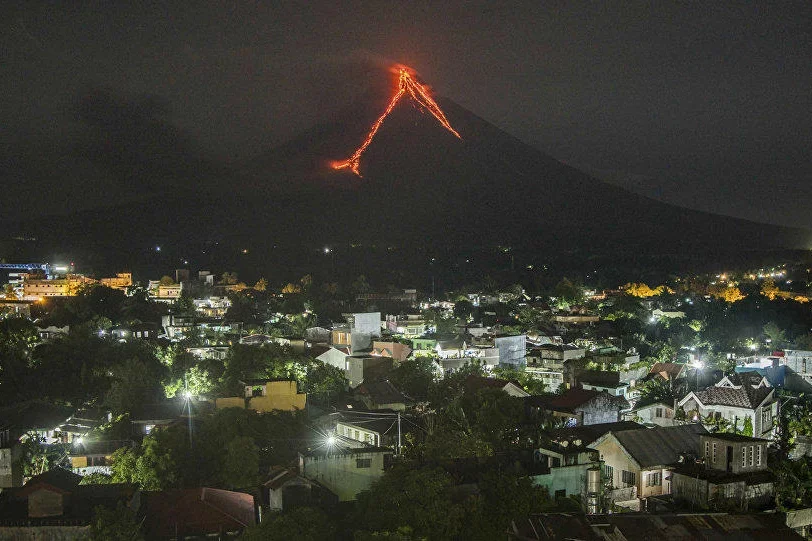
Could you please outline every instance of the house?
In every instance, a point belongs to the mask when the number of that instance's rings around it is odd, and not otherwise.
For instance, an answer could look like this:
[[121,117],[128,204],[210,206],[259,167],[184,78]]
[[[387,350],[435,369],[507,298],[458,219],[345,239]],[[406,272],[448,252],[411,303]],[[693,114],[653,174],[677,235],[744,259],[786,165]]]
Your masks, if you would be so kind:
[[532,375],[543,382],[545,386],[545,390],[552,393],[556,392],[564,383],[564,371],[565,369],[563,360],[543,357],[540,348],[533,348],[527,354],[526,359],[525,372]]
[[620,396],[612,396],[606,392],[577,388],[568,390],[560,395],[541,398],[541,406],[555,416],[565,418],[573,426],[617,422],[621,420],[621,412],[631,408],[627,400]]
[[240,397],[234,397],[216,398],[216,409],[234,407],[250,409],[260,412],[304,410],[306,404],[307,394],[298,392],[297,381],[287,380],[250,379],[243,382],[244,388],[244,394]]
[[583,502],[587,502],[587,508],[592,504],[593,512],[597,511],[598,498],[602,489],[601,476],[601,464],[597,450],[586,447],[585,442],[579,438],[556,441],[547,441],[534,450],[534,467],[530,477],[534,485],[546,488],[550,496],[557,499],[572,496],[581,497]]
[[372,355],[376,355],[393,358],[396,364],[399,364],[403,362],[408,358],[412,351],[410,347],[402,343],[391,341],[386,342],[382,341],[373,341],[372,346]]
[[669,472],[680,462],[680,458],[690,454],[697,456],[700,446],[700,435],[708,433],[701,424],[689,424],[677,426],[615,431],[610,431],[587,445],[599,451],[601,459],[604,463],[604,474],[613,487],[621,489],[632,489],[631,499],[628,493],[614,498],[616,504],[634,509],[639,508],[639,499],[671,493]]
[[651,514],[621,513],[590,515],[577,513],[557,513],[540,514],[513,520],[508,528],[507,541],[546,541],[572,539],[585,541],[626,540],[687,540],[734,539],[738,541],[777,539],[791,541],[804,539],[785,523],[782,516],[774,514],[760,514],[732,515],[720,513]]
[[522,334],[518,335],[498,335],[493,339],[494,345],[498,351],[500,365],[518,366],[525,364],[526,350],[526,335]]
[[41,443],[49,444],[62,442],[60,427],[68,421],[76,410],[69,407],[61,406],[38,400],[33,400],[9,406],[0,409],[0,446],[9,445],[24,438],[35,438]]
[[543,344],[536,348],[542,359],[556,360],[562,362],[573,359],[579,359],[584,357],[586,353],[586,350],[570,344],[553,344]]
[[653,377],[660,377],[665,380],[673,382],[687,376],[688,365],[675,363],[658,363],[653,364],[646,379],[650,379]]
[[715,433],[700,436],[701,461],[686,461],[673,471],[671,480],[674,499],[701,509],[744,511],[769,507],[774,501],[774,475],[767,469],[767,440],[753,438],[736,434]]
[[356,352],[365,350],[371,347],[372,339],[381,337],[381,316],[380,312],[371,312],[369,313],[363,313],[343,314],[346,320],[346,324],[338,325],[334,327],[331,333],[331,344],[337,347],[349,347],[352,352]]
[[143,340],[148,340],[157,338],[159,334],[159,330],[157,325],[148,323],[141,323],[123,327],[116,327],[111,329],[110,332],[111,337],[120,341],[126,341],[134,339]]
[[317,355],[315,358],[320,361],[341,370],[347,370],[347,365],[346,358],[349,356],[350,352],[348,347],[344,347],[328,346],[326,351],[317,350]]
[[[774,420],[777,416],[778,407],[773,388],[762,386],[755,388],[746,384],[739,387],[712,386],[702,390],[689,392],[685,397],[678,401],[677,405],[686,415],[688,419],[704,421],[709,424],[723,419],[741,431],[748,432],[756,437],[771,438],[774,430]],[[725,382],[726,378],[718,383]]]
[[495,389],[499,389],[511,396],[522,398],[528,397],[531,395],[525,391],[518,382],[497,378],[493,378],[469,375],[464,382],[464,388],[466,393],[475,393],[481,390],[490,388]]
[[621,372],[590,370],[583,370],[578,373],[577,378],[578,383],[583,389],[600,391],[604,391],[613,396],[618,396],[627,397],[629,388],[629,383],[621,381]]
[[274,467],[271,472],[268,479],[263,485],[264,498],[268,508],[272,511],[280,511],[301,506],[324,507],[334,506],[338,501],[337,497],[328,490],[317,483],[300,475],[297,468],[293,467],[288,468]]
[[427,329],[425,321],[420,314],[410,314],[405,316],[395,315],[386,315],[386,328],[392,333],[402,335],[408,338],[413,338],[421,336],[425,333]]
[[80,485],[82,477],[60,468],[54,468],[30,479],[24,486],[4,490],[0,504],[0,539],[81,539],[86,535],[90,524],[94,517],[95,509],[100,506],[115,510],[119,504],[128,506],[135,511],[137,507],[137,489],[135,485],[126,484]]
[[72,445],[68,452],[68,456],[73,472],[83,476],[95,473],[101,473],[107,475],[111,475],[111,468],[112,456],[115,451],[122,448],[130,448],[134,446],[134,442],[130,440],[117,440],[87,441],[79,440]]
[[413,351],[415,355],[432,355],[436,352],[437,340],[430,338],[411,338],[411,346]]
[[142,493],[141,498],[144,538],[149,539],[186,539],[210,537],[219,539],[236,537],[247,528],[255,524],[257,512],[253,494],[201,487],[199,488],[173,489],[163,491]]
[[[399,432],[398,419],[394,412],[376,412],[380,414],[376,417],[373,412],[345,411],[339,413],[334,432],[337,436],[345,439],[346,446],[354,448],[373,447],[381,447],[396,448],[398,444],[398,438]],[[403,426],[407,423],[403,421],[400,426],[401,436],[409,431],[411,426]]]
[[338,496],[339,501],[354,501],[359,492],[369,489],[372,484],[382,477],[385,469],[389,467],[393,453],[392,449],[375,447],[353,448],[340,448],[336,446],[322,446],[322,447],[299,454],[299,470],[304,477],[317,482]]
[[673,401],[667,400],[642,400],[637,403],[633,409],[625,414],[626,418],[633,420],[646,425],[667,426],[673,426],[676,424],[675,417],[675,410]]
[[170,400],[155,404],[142,404],[132,410],[130,417],[133,434],[138,437],[150,434],[153,430],[163,428],[181,422],[187,422],[191,418],[195,418],[198,414],[209,412],[212,408],[211,403],[192,399]]
[[351,388],[354,388],[366,381],[372,381],[384,377],[392,370],[393,364],[393,359],[389,357],[384,357],[365,354],[355,354],[346,357],[345,360],[346,365],[345,374]]
[[736,372],[730,375],[724,377],[715,385],[719,387],[733,388],[737,389],[747,385],[754,389],[772,386],[765,376],[756,371],[743,371],[741,372]]
[[372,382],[365,382],[356,387],[354,391],[355,398],[363,403],[370,410],[384,410],[404,411],[406,408],[414,403],[411,399],[402,393],[393,385],[387,380],[379,380]]

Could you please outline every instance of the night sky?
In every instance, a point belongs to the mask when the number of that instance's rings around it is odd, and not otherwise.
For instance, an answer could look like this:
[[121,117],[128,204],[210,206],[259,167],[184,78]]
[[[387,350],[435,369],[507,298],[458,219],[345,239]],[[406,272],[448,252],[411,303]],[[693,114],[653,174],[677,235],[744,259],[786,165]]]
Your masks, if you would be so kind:
[[409,64],[438,92],[556,158],[619,185],[675,204],[766,222],[812,228],[812,165],[812,3],[616,3],[532,2],[308,2],[279,6],[277,2],[171,3],[158,7],[119,2],[52,6],[29,1],[0,12],[0,178],[5,197],[4,216],[13,218],[71,211],[128,200],[167,189],[176,178],[193,179],[196,171],[230,167],[264,152],[334,113],[370,83],[350,77],[358,63]]

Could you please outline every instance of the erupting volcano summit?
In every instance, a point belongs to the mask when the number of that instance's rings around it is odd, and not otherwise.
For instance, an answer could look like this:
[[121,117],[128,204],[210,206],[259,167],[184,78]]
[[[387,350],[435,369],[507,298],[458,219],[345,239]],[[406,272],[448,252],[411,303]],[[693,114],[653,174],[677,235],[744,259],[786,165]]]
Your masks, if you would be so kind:
[[332,162],[331,166],[335,169],[349,168],[356,175],[360,176],[360,157],[371,143],[377,131],[403,95],[408,93],[414,101],[432,114],[444,128],[454,134],[457,138],[461,138],[460,134],[452,127],[437,103],[431,97],[428,87],[419,83],[415,78],[411,69],[405,66],[397,66],[392,70],[398,74],[397,90],[389,102],[385,110],[372,125],[364,141],[348,160]]

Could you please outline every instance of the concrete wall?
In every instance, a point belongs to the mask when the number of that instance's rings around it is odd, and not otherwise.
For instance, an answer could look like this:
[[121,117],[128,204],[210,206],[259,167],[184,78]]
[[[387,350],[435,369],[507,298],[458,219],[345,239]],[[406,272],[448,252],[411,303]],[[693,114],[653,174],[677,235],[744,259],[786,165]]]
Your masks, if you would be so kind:
[[367,334],[373,337],[381,337],[381,312],[373,312],[371,313],[356,313],[352,315],[352,332],[357,333],[355,332]]
[[22,468],[19,462],[18,463],[21,453],[21,448],[18,444],[10,448],[0,448],[0,488],[18,487],[22,485]]
[[613,468],[612,487],[619,487],[623,486],[621,472],[624,470],[636,473],[636,484],[639,485],[640,481],[640,471],[637,465],[616,442],[613,437],[609,437],[597,445],[590,445],[590,447],[597,449],[600,454],[600,459],[604,461],[605,466],[609,466]]
[[608,394],[603,393],[581,407],[576,408],[575,412],[582,414],[582,424],[587,425],[616,422],[620,421],[620,412],[617,406],[613,402],[613,398]]
[[[663,405],[651,405],[634,412],[639,419],[641,423],[648,424],[652,424],[660,426],[675,426],[674,415],[674,410]],[[662,416],[657,418],[656,414],[657,408],[662,408]]]
[[[358,452],[336,455],[300,456],[300,469],[303,476],[321,484],[337,495],[340,501],[354,501],[359,492],[366,490],[378,479],[383,475],[385,452],[365,452],[360,450]],[[370,460],[370,468],[359,467],[358,460]]]
[[586,492],[587,474],[587,470],[595,465],[591,463],[566,466],[562,466],[550,469],[550,473],[541,475],[530,476],[534,485],[544,487],[548,490],[548,493],[552,498],[558,490],[566,490],[566,496],[577,495],[581,495]]
[[6,541],[59,541],[78,540],[85,539],[89,532],[89,526],[34,526],[30,527],[4,527],[0,528],[0,538]]
[[523,334],[516,336],[512,336],[498,337],[494,339],[494,344],[499,351],[499,364],[520,365],[525,363],[526,351],[526,336]]
[[229,408],[230,407],[237,407],[245,410],[245,399],[241,397],[228,397],[224,398],[216,398],[215,405],[217,409]]
[[28,516],[34,518],[59,516],[63,515],[66,495],[46,489],[38,489],[28,495]]

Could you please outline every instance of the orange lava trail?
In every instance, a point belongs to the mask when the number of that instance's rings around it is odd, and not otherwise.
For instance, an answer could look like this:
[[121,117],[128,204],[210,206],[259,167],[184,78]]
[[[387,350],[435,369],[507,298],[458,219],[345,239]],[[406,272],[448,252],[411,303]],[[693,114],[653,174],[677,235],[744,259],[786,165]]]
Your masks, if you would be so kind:
[[401,67],[397,69],[399,74],[397,91],[391,99],[385,110],[372,125],[365,139],[359,148],[347,160],[331,162],[331,166],[335,169],[349,168],[353,173],[360,177],[360,158],[372,141],[377,131],[403,95],[408,92],[411,97],[420,105],[432,114],[442,126],[458,138],[461,138],[460,134],[453,129],[439,106],[430,96],[427,88],[414,80],[408,69]]

